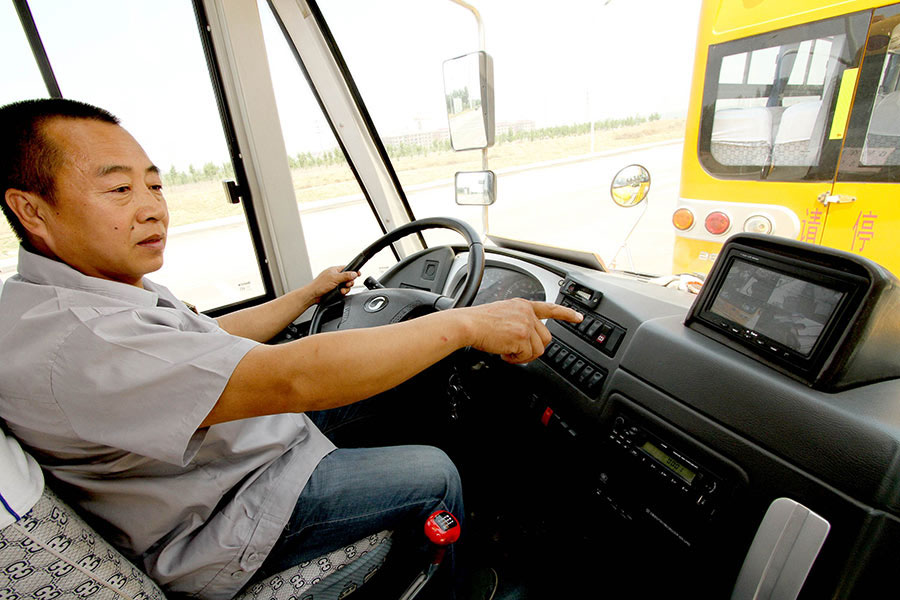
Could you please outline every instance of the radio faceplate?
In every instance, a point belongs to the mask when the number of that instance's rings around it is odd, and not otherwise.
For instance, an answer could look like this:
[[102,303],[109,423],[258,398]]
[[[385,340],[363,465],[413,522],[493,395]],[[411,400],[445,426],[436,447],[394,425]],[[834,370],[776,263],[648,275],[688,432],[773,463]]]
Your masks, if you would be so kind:
[[706,466],[708,462],[670,436],[660,432],[626,411],[618,409],[612,416],[604,430],[603,450],[599,462],[599,473],[595,494],[626,520],[644,522],[657,531],[663,531],[686,547],[694,547],[701,541],[723,504],[732,494],[734,485],[719,473]]

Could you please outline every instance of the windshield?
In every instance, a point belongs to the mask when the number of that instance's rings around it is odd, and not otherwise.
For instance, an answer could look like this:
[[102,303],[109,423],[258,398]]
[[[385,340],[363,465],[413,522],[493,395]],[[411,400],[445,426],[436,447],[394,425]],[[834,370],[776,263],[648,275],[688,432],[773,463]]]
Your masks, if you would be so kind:
[[[488,168],[497,173],[497,200],[488,212],[487,231],[492,235],[595,253],[610,267],[658,274],[671,273],[673,234],[670,218],[677,199],[683,140],[700,2],[568,0],[554,3],[548,12],[546,3],[492,0],[476,4],[484,22],[485,51],[493,57],[496,141],[488,151]],[[485,226],[481,207],[454,205],[454,173],[482,169],[481,150],[451,151],[441,70],[444,60],[480,50],[477,23],[471,12],[449,0],[402,0],[374,3],[363,0],[320,0],[319,6],[358,87],[417,218],[448,214],[466,219],[480,231]],[[610,198],[610,185],[619,169],[636,162],[645,165],[652,175],[647,207],[619,207]]]

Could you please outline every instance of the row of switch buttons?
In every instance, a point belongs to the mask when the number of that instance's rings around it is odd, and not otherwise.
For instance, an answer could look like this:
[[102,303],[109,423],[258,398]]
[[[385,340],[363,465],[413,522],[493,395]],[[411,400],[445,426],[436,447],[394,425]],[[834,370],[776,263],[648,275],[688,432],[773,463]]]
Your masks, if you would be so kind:
[[[592,314],[585,314],[581,323],[577,324],[564,323],[581,337],[586,340],[609,356],[613,357],[625,333],[624,329],[604,319]],[[567,300],[562,304],[575,310],[584,311],[575,304]]]
[[575,385],[590,395],[596,395],[600,391],[607,376],[607,372],[557,341],[553,341],[542,358],[553,368],[569,379]]

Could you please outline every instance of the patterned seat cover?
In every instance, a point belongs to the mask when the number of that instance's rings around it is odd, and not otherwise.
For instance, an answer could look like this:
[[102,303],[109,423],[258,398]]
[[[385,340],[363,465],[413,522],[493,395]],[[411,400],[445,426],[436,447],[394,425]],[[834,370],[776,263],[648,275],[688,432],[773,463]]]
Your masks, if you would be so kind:
[[[45,486],[42,496],[29,512],[16,522],[0,530],[0,600],[163,600],[167,597],[153,581],[104,540],[68,506]],[[317,559],[289,569],[245,589],[235,600],[338,600],[358,589],[382,564],[391,544],[391,532],[383,531]]]

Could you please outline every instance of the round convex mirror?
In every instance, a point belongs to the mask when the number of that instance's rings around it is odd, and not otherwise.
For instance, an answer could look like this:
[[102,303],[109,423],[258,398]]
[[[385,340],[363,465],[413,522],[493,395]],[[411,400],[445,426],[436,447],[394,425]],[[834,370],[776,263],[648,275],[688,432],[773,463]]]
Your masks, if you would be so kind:
[[618,205],[625,208],[637,206],[646,199],[650,186],[650,173],[643,165],[634,164],[621,169],[613,179],[610,189],[611,198]]

